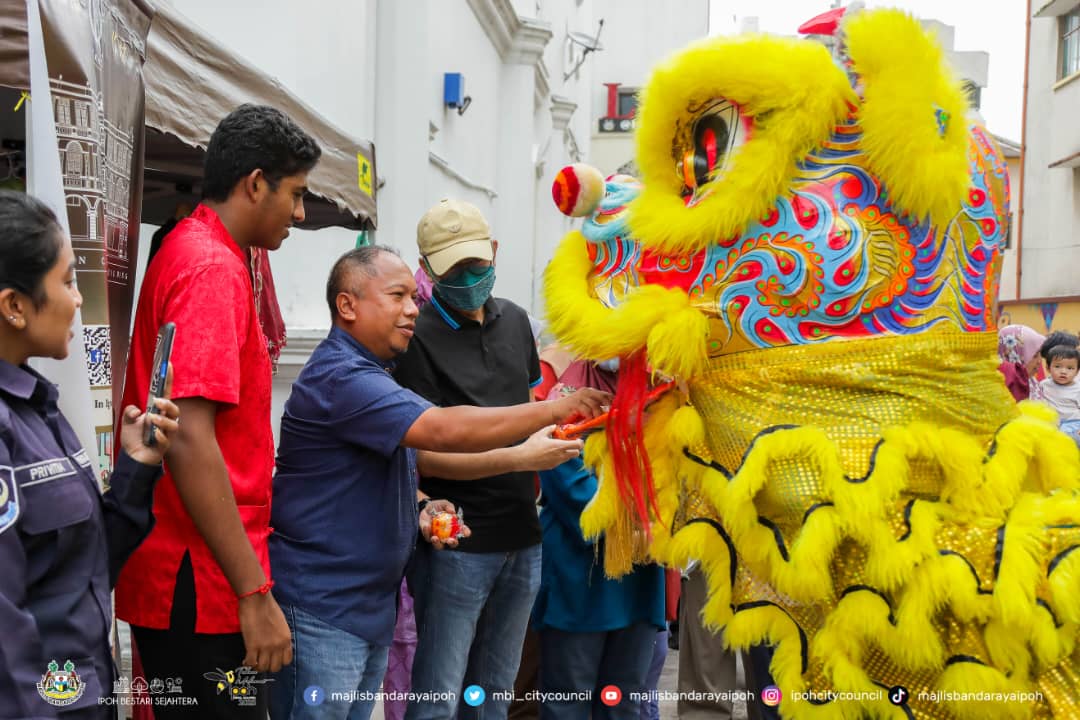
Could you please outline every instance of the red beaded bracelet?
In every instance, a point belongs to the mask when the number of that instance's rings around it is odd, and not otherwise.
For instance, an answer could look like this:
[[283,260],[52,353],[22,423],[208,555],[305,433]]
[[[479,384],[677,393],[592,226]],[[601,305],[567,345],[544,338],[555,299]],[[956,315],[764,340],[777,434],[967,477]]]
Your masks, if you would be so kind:
[[237,596],[238,599],[243,599],[258,594],[262,594],[264,595],[268,593],[274,584],[274,580],[268,580],[266,583],[255,589]]

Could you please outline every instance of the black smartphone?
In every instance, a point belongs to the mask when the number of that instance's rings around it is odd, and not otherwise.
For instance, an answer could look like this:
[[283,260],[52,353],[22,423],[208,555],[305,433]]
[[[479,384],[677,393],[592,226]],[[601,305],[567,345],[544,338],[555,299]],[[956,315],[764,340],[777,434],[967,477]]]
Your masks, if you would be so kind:
[[[157,337],[148,394],[147,407],[147,414],[155,414],[159,412],[153,401],[164,393],[167,373],[176,327],[174,322],[168,322],[161,327]],[[156,443],[153,425],[148,420],[145,424],[143,441],[145,445],[153,447]]]

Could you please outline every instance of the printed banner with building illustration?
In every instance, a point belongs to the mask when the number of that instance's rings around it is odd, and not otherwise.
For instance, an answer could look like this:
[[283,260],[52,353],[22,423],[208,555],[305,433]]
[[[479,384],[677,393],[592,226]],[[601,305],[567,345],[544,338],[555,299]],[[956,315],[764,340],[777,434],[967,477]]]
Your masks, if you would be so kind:
[[66,207],[80,290],[85,301],[82,307],[83,337],[94,409],[94,422],[103,479],[111,468],[113,428],[118,415],[129,341],[142,193],[144,106],[142,69],[151,16],[137,0],[39,0]]

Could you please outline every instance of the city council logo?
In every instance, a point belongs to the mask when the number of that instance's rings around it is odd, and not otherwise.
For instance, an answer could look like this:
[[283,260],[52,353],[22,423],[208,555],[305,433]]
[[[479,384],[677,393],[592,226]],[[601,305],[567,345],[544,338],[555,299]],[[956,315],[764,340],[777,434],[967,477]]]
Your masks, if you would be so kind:
[[10,467],[0,465],[0,533],[15,523],[19,516],[19,498],[13,473]]
[[62,671],[57,662],[54,660],[49,662],[47,671],[36,685],[39,695],[47,702],[55,706],[61,707],[73,704],[85,693],[85,686],[75,670],[75,666],[70,660],[66,661]]

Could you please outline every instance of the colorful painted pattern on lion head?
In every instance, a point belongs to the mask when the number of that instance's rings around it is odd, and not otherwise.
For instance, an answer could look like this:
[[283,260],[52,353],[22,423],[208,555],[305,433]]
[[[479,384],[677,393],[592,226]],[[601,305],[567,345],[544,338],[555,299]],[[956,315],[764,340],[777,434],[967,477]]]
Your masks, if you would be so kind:
[[[814,41],[766,37],[710,38],[679,53],[656,70],[642,94],[636,146],[642,182],[624,176],[608,178],[603,199],[582,228],[590,259],[589,282],[593,296],[608,309],[617,308],[634,288],[650,286],[681,291],[707,319],[709,357],[751,349],[875,336],[916,333],[944,323],[971,332],[991,329],[1001,251],[1007,229],[1009,191],[1005,163],[987,132],[967,120],[966,100],[934,40],[911,17],[892,10],[858,13],[843,23],[844,68]],[[588,343],[578,348],[592,356]]]

